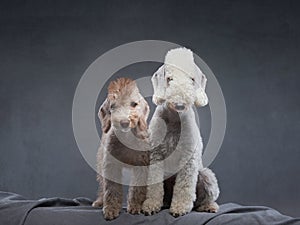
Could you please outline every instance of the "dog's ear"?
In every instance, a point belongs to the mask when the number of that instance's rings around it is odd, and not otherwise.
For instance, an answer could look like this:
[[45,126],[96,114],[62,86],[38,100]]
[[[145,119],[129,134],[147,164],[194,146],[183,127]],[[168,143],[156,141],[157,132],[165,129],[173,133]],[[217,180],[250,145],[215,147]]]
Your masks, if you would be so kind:
[[165,100],[165,97],[166,83],[164,69],[164,65],[162,65],[153,75],[151,80],[153,85],[154,93],[152,99],[153,103],[157,105],[158,105],[162,104]]
[[140,105],[142,112],[137,125],[137,133],[136,135],[140,138],[144,139],[148,137],[148,130],[147,121],[150,109],[149,110],[149,106],[147,102],[143,97],[140,101]]
[[101,106],[98,113],[98,116],[102,125],[102,132],[106,133],[110,130],[111,126],[111,115],[109,109],[110,106],[109,101],[110,100],[106,99]]
[[207,80],[206,76],[204,74],[196,64],[195,63],[195,68],[196,72],[195,77],[195,82],[197,87],[196,92],[196,98],[195,105],[198,106],[204,106],[208,104],[208,98],[205,91]]

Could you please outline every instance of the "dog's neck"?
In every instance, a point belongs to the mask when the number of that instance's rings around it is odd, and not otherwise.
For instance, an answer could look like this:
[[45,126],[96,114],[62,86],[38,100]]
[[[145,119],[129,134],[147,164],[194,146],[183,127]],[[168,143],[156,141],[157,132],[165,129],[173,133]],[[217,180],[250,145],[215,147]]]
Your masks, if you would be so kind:
[[140,132],[136,126],[134,129],[133,127],[130,131],[126,132],[112,128],[113,135],[111,135],[111,138],[121,143],[125,146],[129,148],[129,149],[138,150],[142,148],[145,148],[145,143],[147,143],[147,137],[146,138],[143,136],[148,134],[142,134],[141,131]]

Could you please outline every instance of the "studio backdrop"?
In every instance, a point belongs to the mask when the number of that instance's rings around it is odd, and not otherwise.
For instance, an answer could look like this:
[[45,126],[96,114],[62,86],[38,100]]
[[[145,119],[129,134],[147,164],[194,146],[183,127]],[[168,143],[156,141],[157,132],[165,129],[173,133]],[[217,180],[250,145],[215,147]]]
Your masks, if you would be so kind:
[[[290,1],[101,1],[1,1],[0,6],[0,143],[0,190],[14,192],[34,199],[54,196],[72,198],[80,196],[96,199],[97,190],[96,173],[84,158],[78,146],[73,132],[72,111],[74,96],[81,78],[96,59],[112,49],[124,44],[144,40],[159,40],[174,43],[191,49],[209,66],[220,86],[226,105],[226,133],[219,152],[210,166],[217,175],[221,191],[219,203],[234,202],[247,205],[262,205],[269,206],[291,216],[299,216],[300,202],[299,158],[300,118],[300,63],[300,29],[299,2]],[[121,76],[126,76],[135,79],[151,76],[162,63],[156,62],[139,62],[121,68],[104,82],[97,95],[93,115],[99,138],[101,134],[100,123],[97,118],[97,110],[105,98],[109,81]],[[209,140],[212,122],[211,107],[198,108],[202,136],[206,147]],[[155,107],[149,95],[146,99],[149,103],[152,115]],[[97,148],[89,150],[96,153]],[[103,76],[99,70],[99,76]]]

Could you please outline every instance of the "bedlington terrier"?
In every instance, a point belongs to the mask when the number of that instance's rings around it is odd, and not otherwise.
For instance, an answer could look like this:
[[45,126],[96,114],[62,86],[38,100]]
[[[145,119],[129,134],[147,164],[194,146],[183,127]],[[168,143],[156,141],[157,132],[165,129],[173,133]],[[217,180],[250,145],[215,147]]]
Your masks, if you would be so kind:
[[205,92],[206,80],[205,76],[194,62],[192,51],[185,48],[178,48],[169,51],[166,55],[164,64],[155,72],[152,78],[152,82],[154,90],[153,101],[157,106],[149,126],[151,148],[150,159],[151,166],[149,171],[148,178],[147,196],[142,209],[147,216],[159,211],[164,204],[170,205],[170,213],[174,216],[179,216],[190,212],[193,208],[198,211],[216,212],[219,207],[215,201],[219,194],[219,189],[216,177],[212,171],[207,168],[203,168],[202,159],[202,151],[203,145],[199,129],[196,123],[193,105],[198,106],[204,106],[208,104],[208,99]]
[[[136,85],[135,81],[127,78],[120,78],[109,83],[108,92],[108,96],[100,108],[98,115],[102,125],[102,133],[101,144],[98,150],[97,161],[99,188],[98,198],[93,204],[94,208],[103,206],[103,214],[105,219],[112,220],[118,216],[122,207],[122,168],[129,165],[133,167],[141,167],[149,165],[149,148],[147,126],[147,119],[149,112],[149,107],[147,103],[140,93]],[[147,171],[139,170],[133,170],[133,175],[131,181],[131,185],[129,189],[127,207],[127,211],[132,214],[137,214],[141,212],[142,204],[146,196]]]

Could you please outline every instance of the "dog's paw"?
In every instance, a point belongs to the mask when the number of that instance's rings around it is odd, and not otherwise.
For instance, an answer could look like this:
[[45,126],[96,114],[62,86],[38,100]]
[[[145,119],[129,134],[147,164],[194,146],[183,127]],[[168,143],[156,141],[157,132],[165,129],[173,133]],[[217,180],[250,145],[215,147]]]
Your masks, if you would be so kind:
[[158,200],[159,201],[152,199],[146,199],[144,203],[143,202],[142,210],[145,215],[152,215],[160,211],[163,204],[163,202]]
[[95,207],[102,207],[103,206],[103,202],[100,198],[100,201],[98,198],[97,200],[93,202],[92,206]]
[[142,206],[138,204],[129,204],[127,207],[127,212],[131,214],[140,214],[142,210]]
[[216,213],[218,211],[219,207],[217,203],[215,202],[211,202],[200,206],[195,209],[195,210],[199,212],[203,212]]
[[182,201],[184,202],[172,202],[170,209],[170,213],[175,217],[182,216],[190,212],[191,212],[191,211],[193,207],[193,202],[186,202]]
[[106,220],[112,220],[118,217],[120,213],[120,209],[115,207],[103,207],[103,215]]

